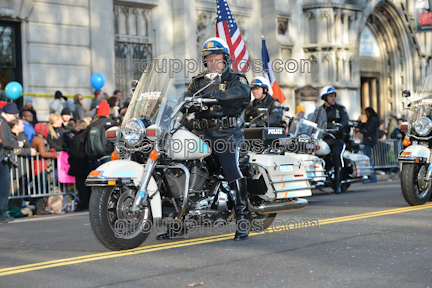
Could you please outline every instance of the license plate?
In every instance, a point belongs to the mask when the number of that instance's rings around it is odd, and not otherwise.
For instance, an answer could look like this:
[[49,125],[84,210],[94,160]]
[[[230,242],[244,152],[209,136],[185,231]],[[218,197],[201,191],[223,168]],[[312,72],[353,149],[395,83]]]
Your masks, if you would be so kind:
[[286,172],[293,171],[293,167],[291,166],[280,166],[281,173],[282,172]]

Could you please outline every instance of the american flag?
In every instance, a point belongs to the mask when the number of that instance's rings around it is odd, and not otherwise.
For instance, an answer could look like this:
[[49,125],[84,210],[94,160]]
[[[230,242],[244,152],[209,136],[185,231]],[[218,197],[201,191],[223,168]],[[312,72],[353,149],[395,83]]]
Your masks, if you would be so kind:
[[243,73],[248,70],[250,62],[250,57],[243,40],[235,20],[233,16],[226,0],[217,0],[217,15],[216,32],[216,36],[226,41],[229,47],[230,54],[233,65],[235,71]]

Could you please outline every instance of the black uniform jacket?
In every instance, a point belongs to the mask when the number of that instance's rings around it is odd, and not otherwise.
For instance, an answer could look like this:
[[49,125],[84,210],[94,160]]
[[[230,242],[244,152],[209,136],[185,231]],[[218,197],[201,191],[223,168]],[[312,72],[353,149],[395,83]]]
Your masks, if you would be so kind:
[[336,103],[334,106],[326,107],[324,104],[323,106],[326,111],[327,117],[327,129],[331,129],[338,128],[333,124],[338,123],[342,124],[342,128],[340,128],[338,133],[335,133],[336,137],[340,139],[344,139],[349,133],[349,125],[348,127],[349,117],[347,111],[345,107]]
[[[268,114],[266,113],[262,116],[253,121],[260,127],[266,127],[269,122],[269,127],[282,127],[281,122],[283,115],[283,111],[279,101],[268,94],[264,98],[260,100],[253,100],[250,104],[245,111],[245,121],[248,122],[255,118],[261,113],[258,109],[261,108],[268,108]],[[267,116],[269,115],[269,120],[268,121]]]
[[[222,75],[220,84],[214,84],[198,94],[197,97],[210,98],[218,100],[218,104],[209,106],[207,111],[197,111],[193,109],[189,109],[189,113],[195,112],[195,119],[220,119],[223,117],[239,117],[240,115],[250,102],[250,95],[249,97],[250,88],[248,82],[243,74],[232,72],[228,68]],[[222,129],[215,127],[213,128],[206,129],[205,134],[205,138],[214,141],[218,139],[229,139],[230,137],[234,137],[234,139],[242,139],[242,131],[237,127]],[[192,78],[192,82],[185,93],[183,97],[191,97],[199,90],[209,83],[207,81],[204,76],[209,72],[204,72]]]

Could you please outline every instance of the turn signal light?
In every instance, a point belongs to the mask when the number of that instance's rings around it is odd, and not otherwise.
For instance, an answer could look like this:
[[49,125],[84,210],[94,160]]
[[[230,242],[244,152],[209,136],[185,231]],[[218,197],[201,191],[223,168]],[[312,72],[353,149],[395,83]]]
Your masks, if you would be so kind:
[[120,158],[120,156],[118,152],[116,151],[115,151],[111,153],[111,159],[112,161],[119,160]]
[[147,129],[146,132],[146,136],[155,136],[156,134],[156,129]]
[[95,177],[99,176],[102,171],[93,170],[94,171],[92,171],[89,173],[89,177]]
[[106,133],[106,137],[109,138],[116,138],[117,136],[117,135],[116,131],[107,131]]
[[408,139],[404,139],[403,142],[402,142],[405,147],[409,146],[411,143],[412,142]]
[[152,161],[156,161],[158,158],[158,153],[154,150],[153,149],[150,153],[150,158]]

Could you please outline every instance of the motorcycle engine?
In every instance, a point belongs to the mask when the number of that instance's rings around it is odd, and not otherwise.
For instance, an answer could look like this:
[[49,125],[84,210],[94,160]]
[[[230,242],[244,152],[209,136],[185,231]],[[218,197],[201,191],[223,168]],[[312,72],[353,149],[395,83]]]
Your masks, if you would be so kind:
[[209,177],[209,174],[205,166],[197,167],[199,166],[193,166],[191,170],[190,179],[190,190],[193,191],[200,191],[204,187],[205,183]]
[[[179,199],[182,195],[183,196],[186,178],[184,171],[180,169],[168,169],[166,172],[166,176],[169,187],[175,199]],[[189,191],[201,191],[203,188],[206,182],[209,177],[209,174],[205,166],[199,167],[194,165],[190,170],[190,176]]]

